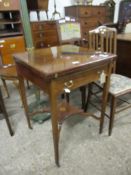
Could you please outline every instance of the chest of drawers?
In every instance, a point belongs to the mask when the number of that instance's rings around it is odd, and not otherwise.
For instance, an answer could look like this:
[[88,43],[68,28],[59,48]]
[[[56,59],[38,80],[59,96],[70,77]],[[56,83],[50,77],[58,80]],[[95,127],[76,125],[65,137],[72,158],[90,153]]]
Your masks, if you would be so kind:
[[97,27],[98,26],[104,24],[102,23],[112,22],[113,18],[113,16],[109,8],[105,6],[91,6],[79,5],[77,6],[71,6],[65,7],[65,16],[68,16],[73,17],[79,20],[81,24],[82,30],[82,37],[86,40],[88,40],[88,34],[89,30],[91,30]]
[[56,22],[54,21],[40,21],[38,22],[31,22],[32,37],[33,39],[34,47],[36,48],[40,48],[53,46],[58,44],[58,38],[57,29]]

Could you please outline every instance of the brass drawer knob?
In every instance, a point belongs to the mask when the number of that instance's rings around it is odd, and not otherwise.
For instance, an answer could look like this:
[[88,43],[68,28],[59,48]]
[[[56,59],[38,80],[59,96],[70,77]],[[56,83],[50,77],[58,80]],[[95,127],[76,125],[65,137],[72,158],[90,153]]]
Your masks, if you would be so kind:
[[12,49],[16,48],[16,44],[10,44],[10,48]]
[[70,88],[73,86],[73,81],[71,80],[69,81],[64,83],[65,87]]
[[9,2],[5,2],[3,3],[4,7],[9,7],[10,5],[10,3]]

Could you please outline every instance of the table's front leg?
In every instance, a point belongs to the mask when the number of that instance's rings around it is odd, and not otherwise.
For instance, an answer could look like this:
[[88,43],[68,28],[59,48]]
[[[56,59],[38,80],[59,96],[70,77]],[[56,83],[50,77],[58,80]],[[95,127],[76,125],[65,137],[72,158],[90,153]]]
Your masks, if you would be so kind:
[[19,83],[19,87],[21,95],[23,105],[25,112],[26,117],[28,125],[29,128],[32,129],[30,118],[28,114],[28,108],[26,94],[24,82],[24,80],[23,76],[22,76],[18,74]]
[[55,162],[57,166],[61,166],[59,164],[59,136],[58,121],[58,112],[57,108],[58,110],[57,102],[58,104],[57,99],[57,94],[56,94],[54,89],[52,85],[52,88],[50,90],[50,96],[49,94],[50,99],[51,113],[52,130],[53,138],[54,146]]

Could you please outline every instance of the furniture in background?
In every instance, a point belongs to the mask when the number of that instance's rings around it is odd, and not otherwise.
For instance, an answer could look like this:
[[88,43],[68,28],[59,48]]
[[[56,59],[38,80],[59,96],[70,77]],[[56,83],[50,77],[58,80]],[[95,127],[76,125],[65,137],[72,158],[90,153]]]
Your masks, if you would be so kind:
[[56,48],[57,52],[57,60],[52,53],[52,48],[37,49],[33,51],[14,55],[15,63],[16,61],[17,70],[20,82],[21,92],[23,99],[25,112],[27,119],[29,128],[30,127],[31,129],[30,114],[28,110],[24,85],[24,78],[25,78],[32,82],[42,89],[46,93],[49,95],[51,113],[52,131],[54,144],[55,160],[57,166],[59,166],[59,141],[60,135],[61,125],[65,118],[66,117],[78,113],[83,113],[82,109],[76,110],[76,108],[71,106],[67,103],[63,103],[60,105],[58,105],[58,96],[67,89],[71,90],[75,89],[92,82],[98,80],[100,76],[100,72],[105,71],[107,76],[104,88],[103,95],[103,100],[100,121],[101,130],[102,130],[103,124],[104,115],[106,106],[108,92],[109,82],[111,70],[112,61],[117,57],[112,54],[107,55],[107,57],[99,55],[94,52],[88,52],[88,49],[72,45],[63,45]]
[[120,74],[124,75],[131,78],[131,32],[129,35],[129,33],[127,34],[118,34],[117,37],[117,53],[118,57],[116,67],[116,72]]
[[7,126],[9,130],[10,135],[13,136],[14,134],[14,133],[11,126],[8,116],[5,106],[4,101],[2,96],[1,87],[0,90],[0,113],[3,113],[4,116],[7,124]]
[[50,0],[34,0],[36,1],[32,0],[26,0],[27,2],[27,6],[29,11],[37,11],[38,20],[39,18],[40,20],[39,13],[41,10],[42,10],[46,12],[47,18],[48,20],[48,1]]
[[32,22],[30,23],[31,25],[32,34],[34,47],[37,48],[49,47],[54,46],[59,44],[58,39],[57,26],[56,21],[35,21],[37,22]]
[[129,22],[127,21],[131,21],[131,0],[123,0],[120,2],[119,9],[118,19],[117,23],[111,23],[106,25],[109,27],[113,27],[117,28],[117,32],[120,33],[122,33],[124,31],[125,25]]
[[[116,100],[123,95],[124,95],[131,92],[131,79],[127,77],[123,76],[119,74],[115,74],[115,61],[112,66],[112,72],[110,82],[109,94],[111,99],[110,102],[111,104],[110,109],[109,120],[109,129],[108,134],[111,135],[114,122],[114,118],[116,109]],[[105,26],[101,26],[89,32],[89,47],[94,49],[95,50],[101,52],[99,51],[105,52],[105,57],[107,53],[112,53],[116,54],[116,49],[117,33],[115,28],[110,28]],[[85,110],[86,112],[92,94],[96,95],[96,91],[95,94],[92,89],[93,89],[92,85],[89,85],[89,91],[86,104],[85,106]],[[101,90],[103,86],[102,85],[106,78],[103,71],[103,75],[100,80],[100,84],[97,84],[97,87],[100,87]],[[123,109],[127,109],[127,107],[131,107],[131,104],[127,106],[124,108]],[[123,110],[121,109],[121,110],[119,112]]]
[[20,2],[15,0],[8,0],[6,1],[1,1],[0,4],[0,51],[2,60],[2,64],[8,64],[13,63],[12,53],[13,53],[21,51],[25,51],[25,46],[23,36],[23,32],[21,19],[20,12]]
[[48,0],[36,0],[34,3],[34,0],[27,0],[28,13],[30,13],[32,10],[37,11],[38,16],[37,20],[33,21],[33,20],[30,22],[32,34],[33,42],[34,47],[37,48],[51,47],[52,46],[58,45],[58,39],[57,28],[56,21],[54,20],[42,20],[40,18],[40,12],[41,10],[46,12],[47,16],[47,19],[48,19]]
[[[82,38],[84,38],[87,42],[88,40],[88,32],[93,29],[97,27],[98,26],[102,25],[104,23],[111,22],[113,21],[113,17],[112,13],[108,7],[106,6],[96,6],[80,5],[74,5],[76,6],[71,6],[65,7],[65,16],[75,17],[77,19],[81,22],[82,30]],[[87,44],[86,42],[85,44]]]
[[[9,96],[9,93],[6,84],[6,80],[18,80],[18,79],[14,62],[12,55],[13,53],[24,52],[25,50],[25,45],[23,33],[21,18],[20,11],[20,1],[12,0],[7,0],[5,1],[1,1],[0,4],[0,54],[1,60],[0,73],[0,77],[2,80],[7,93],[7,96]],[[10,65],[13,64],[13,66]]]

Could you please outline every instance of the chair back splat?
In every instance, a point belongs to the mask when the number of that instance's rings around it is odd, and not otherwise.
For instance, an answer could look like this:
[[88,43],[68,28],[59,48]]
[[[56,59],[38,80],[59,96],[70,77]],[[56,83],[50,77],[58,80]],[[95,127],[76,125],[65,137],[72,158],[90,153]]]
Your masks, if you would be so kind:
[[101,26],[93,30],[89,31],[89,48],[97,51],[107,52],[116,54],[116,41],[117,33],[115,28],[110,28],[105,26]]

